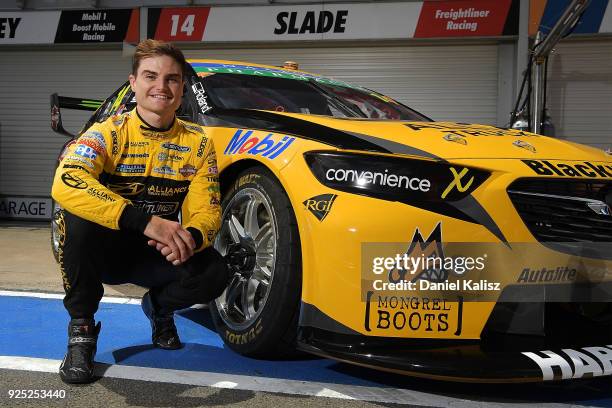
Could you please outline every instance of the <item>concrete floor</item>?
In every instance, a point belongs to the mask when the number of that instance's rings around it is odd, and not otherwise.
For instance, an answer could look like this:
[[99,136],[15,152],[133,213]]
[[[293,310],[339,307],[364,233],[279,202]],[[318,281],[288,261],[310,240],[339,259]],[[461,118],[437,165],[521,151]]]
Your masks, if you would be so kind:
[[[47,224],[22,222],[23,223],[5,222],[0,224],[0,289],[21,290],[63,293],[61,281],[60,269],[52,254],[50,243],[50,228]],[[135,285],[105,285],[105,296],[118,296],[141,297],[145,290]]]

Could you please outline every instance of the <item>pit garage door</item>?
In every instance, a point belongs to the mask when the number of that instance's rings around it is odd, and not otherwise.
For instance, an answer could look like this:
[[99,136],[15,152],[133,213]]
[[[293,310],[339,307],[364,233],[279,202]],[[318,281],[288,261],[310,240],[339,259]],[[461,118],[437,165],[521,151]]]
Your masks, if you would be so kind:
[[[497,115],[497,44],[461,45],[436,45],[428,44],[412,46],[323,47],[281,48],[197,49],[184,47],[187,57],[230,59],[277,65],[286,60],[298,61],[301,69],[359,84],[387,94],[434,119],[495,124]],[[105,98],[126,78],[130,70],[131,58],[122,57],[121,50],[51,50],[3,51],[0,66],[0,89],[4,90],[0,103],[0,195],[49,197],[55,158],[65,138],[51,132],[49,124],[49,95],[54,92],[67,96],[95,98]],[[75,131],[82,125],[90,113],[68,112],[63,116],[66,129]]]
[[[56,92],[63,96],[83,97],[99,99],[106,97],[123,81],[127,79],[131,65],[130,59],[122,57],[121,50],[40,50],[14,51],[3,48],[0,63],[0,87],[2,94],[0,101],[0,196],[24,196],[49,197],[56,157],[66,138],[53,132],[50,127],[50,94]],[[64,117],[64,127],[70,131],[76,132],[92,112],[66,111]]]
[[564,41],[559,44],[549,59],[547,104],[552,121],[555,126],[558,137],[586,144],[605,149],[612,148],[612,39],[598,40]]

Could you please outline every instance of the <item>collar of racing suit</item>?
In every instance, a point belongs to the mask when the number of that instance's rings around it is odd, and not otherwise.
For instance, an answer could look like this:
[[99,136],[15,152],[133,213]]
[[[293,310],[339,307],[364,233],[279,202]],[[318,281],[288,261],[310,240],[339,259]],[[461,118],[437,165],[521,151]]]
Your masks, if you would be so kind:
[[155,127],[146,122],[140,115],[135,107],[132,112],[132,116],[136,117],[139,122],[141,132],[145,133],[154,133],[158,137],[163,137],[165,134],[170,135],[173,129],[176,124],[176,115],[173,119],[171,124],[166,128],[161,128]]

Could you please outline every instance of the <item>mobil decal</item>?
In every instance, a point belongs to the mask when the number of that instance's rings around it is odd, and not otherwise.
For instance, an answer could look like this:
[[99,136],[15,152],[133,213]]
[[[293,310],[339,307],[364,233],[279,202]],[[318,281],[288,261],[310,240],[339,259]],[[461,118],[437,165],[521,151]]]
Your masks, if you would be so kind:
[[261,133],[256,133],[252,130],[238,129],[224,150],[224,154],[243,154],[260,155],[272,159],[276,158],[288,148],[296,138],[294,137],[269,133],[263,137]]

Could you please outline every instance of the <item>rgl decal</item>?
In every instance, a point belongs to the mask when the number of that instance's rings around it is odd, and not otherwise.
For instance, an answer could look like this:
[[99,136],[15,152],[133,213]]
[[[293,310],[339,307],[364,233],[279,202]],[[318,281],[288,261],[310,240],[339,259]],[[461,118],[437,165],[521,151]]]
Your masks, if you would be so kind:
[[331,210],[332,205],[337,197],[337,195],[333,194],[322,194],[308,199],[303,202],[305,209],[309,210],[319,221],[323,221],[327,216]]

